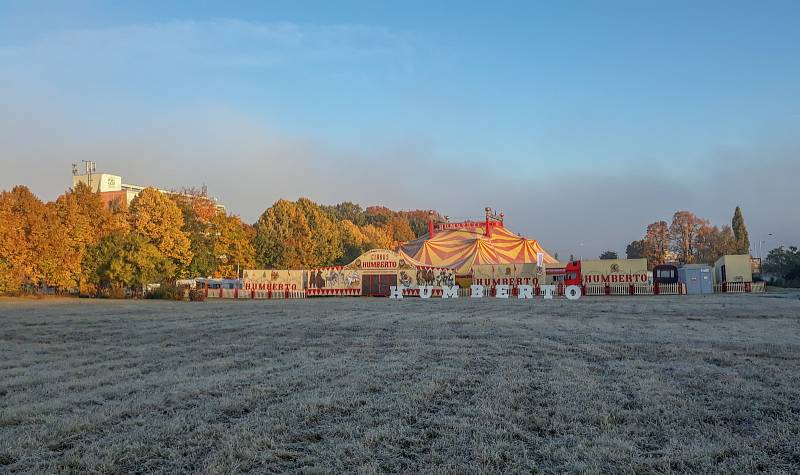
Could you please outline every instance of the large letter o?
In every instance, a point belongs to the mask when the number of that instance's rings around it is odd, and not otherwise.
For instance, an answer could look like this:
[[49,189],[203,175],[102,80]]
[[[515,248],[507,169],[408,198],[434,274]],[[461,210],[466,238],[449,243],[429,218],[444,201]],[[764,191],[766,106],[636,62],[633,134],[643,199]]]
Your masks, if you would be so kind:
[[582,290],[580,286],[575,285],[571,285],[566,287],[565,291],[565,295],[567,299],[572,300],[576,300],[582,297]]

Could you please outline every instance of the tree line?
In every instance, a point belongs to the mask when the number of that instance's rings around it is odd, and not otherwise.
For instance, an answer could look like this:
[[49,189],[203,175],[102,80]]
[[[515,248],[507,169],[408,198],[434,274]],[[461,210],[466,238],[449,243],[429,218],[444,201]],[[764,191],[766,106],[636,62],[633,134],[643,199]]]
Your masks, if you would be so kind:
[[682,264],[697,263],[713,263],[720,257],[727,254],[750,254],[750,244],[747,230],[741,210],[737,205],[730,225],[717,226],[687,210],[674,212],[671,223],[662,220],[651,223],[646,228],[643,238],[632,242],[626,248],[627,258],[647,258],[649,267],[668,262],[677,262]]
[[348,263],[364,251],[374,248],[395,248],[398,244],[426,233],[429,211],[393,211],[384,207],[363,207],[349,202],[325,207],[304,198],[295,201],[280,200],[265,210],[256,223],[251,225],[219,208],[204,192],[190,189],[177,193],[163,193],[151,188],[144,189],[130,204],[118,201],[105,205],[100,195],[82,183],[50,202],[43,202],[24,186],[18,186],[9,191],[0,191],[0,293],[34,292],[46,288],[59,292],[78,292],[82,294],[121,296],[130,291],[141,291],[147,284],[168,282],[187,277],[235,278],[243,268],[309,268]]
[[[363,209],[360,205],[350,202],[329,206],[318,205],[304,197],[295,202],[280,200],[262,214],[255,226],[255,237],[254,241],[256,261],[264,268],[309,268],[347,264],[367,250],[377,248],[394,249],[400,244],[425,234],[428,230],[429,211],[418,210],[410,211],[393,211],[385,207],[373,206]],[[441,220],[441,216],[434,212],[434,219]]]
[[781,247],[770,250],[766,259],[763,265],[763,271],[770,274],[770,282],[775,285],[790,287],[800,287],[800,249],[794,245],[787,248]]

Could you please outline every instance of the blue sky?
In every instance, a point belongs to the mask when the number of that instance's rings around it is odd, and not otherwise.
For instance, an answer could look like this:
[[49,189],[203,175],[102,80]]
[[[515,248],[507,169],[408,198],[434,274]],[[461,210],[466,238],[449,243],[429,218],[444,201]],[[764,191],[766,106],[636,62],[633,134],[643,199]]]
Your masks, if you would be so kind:
[[47,199],[68,187],[69,164],[86,156],[97,160],[101,169],[122,174],[126,181],[170,187],[207,183],[212,193],[250,222],[278,197],[385,204],[397,208],[435,208],[454,216],[479,215],[484,205],[505,209],[516,229],[560,253],[593,253],[609,247],[620,251],[654,219],[667,219],[677,209],[690,209],[720,225],[729,220],[734,206],[741,204],[756,240],[773,232],[773,244],[800,242],[800,212],[774,204],[800,198],[790,177],[798,171],[800,124],[800,2],[496,2],[250,2],[0,2],[0,120],[5,176],[0,178],[0,189],[22,182]]

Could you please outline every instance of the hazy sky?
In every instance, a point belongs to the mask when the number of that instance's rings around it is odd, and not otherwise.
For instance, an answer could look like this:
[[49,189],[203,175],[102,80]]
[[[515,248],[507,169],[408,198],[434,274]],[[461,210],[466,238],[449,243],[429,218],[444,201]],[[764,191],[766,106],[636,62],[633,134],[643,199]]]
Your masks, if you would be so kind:
[[665,2],[431,2],[227,2],[0,2],[0,189],[25,183],[44,199],[53,199],[70,185],[70,163],[96,159],[99,170],[122,175],[125,182],[171,188],[204,185],[233,212],[252,222],[276,199],[304,196],[327,204],[347,200],[396,208],[434,208],[455,218],[481,216],[485,205],[506,211],[508,228],[539,240],[549,251],[595,258],[601,249],[623,250],[652,220],[669,219],[674,211],[687,208],[718,224],[729,223],[735,205],[742,206],[754,245],[766,238],[769,246],[800,243],[800,2],[673,1]]

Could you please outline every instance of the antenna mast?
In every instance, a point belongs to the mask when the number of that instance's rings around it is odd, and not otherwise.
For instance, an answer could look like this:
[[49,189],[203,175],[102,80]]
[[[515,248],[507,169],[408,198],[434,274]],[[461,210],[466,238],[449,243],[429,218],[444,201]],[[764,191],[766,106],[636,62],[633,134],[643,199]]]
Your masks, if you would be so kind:
[[[89,188],[92,189],[92,179],[93,175],[96,171],[96,162],[92,161],[82,160],[84,164]],[[77,166],[73,165],[73,170],[76,170]],[[99,192],[99,186],[97,190]]]

